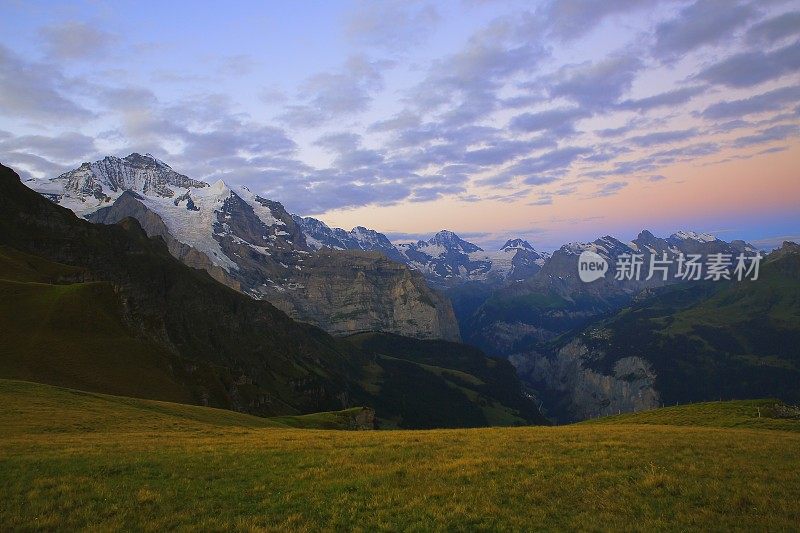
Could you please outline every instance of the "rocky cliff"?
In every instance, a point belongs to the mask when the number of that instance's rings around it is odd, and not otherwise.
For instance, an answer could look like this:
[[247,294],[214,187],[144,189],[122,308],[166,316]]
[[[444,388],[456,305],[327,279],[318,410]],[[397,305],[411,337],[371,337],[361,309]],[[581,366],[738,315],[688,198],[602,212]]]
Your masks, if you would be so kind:
[[459,340],[458,327],[451,305],[445,297],[428,288],[422,275],[375,252],[322,250],[306,259],[303,269],[292,276],[293,282],[286,287],[263,287],[265,298],[294,318],[314,324],[334,334],[374,331],[386,331],[417,338]]

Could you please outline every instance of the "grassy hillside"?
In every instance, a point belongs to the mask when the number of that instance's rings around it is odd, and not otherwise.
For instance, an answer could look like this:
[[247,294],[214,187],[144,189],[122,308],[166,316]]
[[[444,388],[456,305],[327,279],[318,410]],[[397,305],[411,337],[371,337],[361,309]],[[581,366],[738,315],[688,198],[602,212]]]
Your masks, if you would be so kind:
[[44,436],[59,434],[156,433],[172,431],[195,433],[226,428],[291,428],[350,429],[352,417],[362,408],[305,415],[267,418],[221,409],[95,393],[22,381],[0,379],[0,395],[4,408],[0,418],[5,436],[40,435]]
[[49,261],[0,245],[0,320],[11,334],[0,335],[0,377],[30,380],[116,394],[183,402],[190,402],[194,399],[185,386],[172,376],[170,367],[176,359],[153,343],[135,337],[124,323],[122,305],[112,285],[106,282],[44,283],[47,279],[70,280],[82,275],[79,269]]
[[[224,411],[80,393],[41,385],[0,381],[0,428],[0,525],[2,529],[108,529],[161,530],[178,528],[209,530],[363,529],[367,530],[434,529],[687,530],[792,530],[800,519],[800,433],[771,430],[606,423],[568,426],[453,430],[362,432],[304,430],[273,427],[276,422]],[[730,407],[710,405],[705,411]]]
[[524,392],[511,364],[505,360],[490,358],[476,348],[453,342],[415,339],[384,333],[364,333],[346,337],[347,342],[368,353],[375,354],[370,367],[372,371],[365,373],[363,387],[374,392],[376,409],[380,411],[394,410],[397,414],[394,418],[384,421],[383,427],[419,428],[469,427],[523,425],[548,422],[540,414],[534,403]]
[[765,400],[745,400],[721,402],[708,402],[675,406],[634,413],[605,417],[582,422],[580,424],[646,424],[684,426],[732,428],[769,429],[800,432],[800,409],[790,407],[777,400],[763,399]]

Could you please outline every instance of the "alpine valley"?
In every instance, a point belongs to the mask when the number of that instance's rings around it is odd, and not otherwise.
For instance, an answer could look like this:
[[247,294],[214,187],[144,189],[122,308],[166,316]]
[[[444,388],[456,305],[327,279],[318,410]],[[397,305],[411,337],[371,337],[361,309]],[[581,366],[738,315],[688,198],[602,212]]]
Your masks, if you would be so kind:
[[[800,402],[800,358],[800,248],[791,242],[766,256],[758,281],[683,282],[675,270],[679,254],[756,255],[757,249],[744,241],[727,242],[708,234],[680,231],[662,239],[645,230],[628,243],[607,235],[589,243],[569,243],[549,254],[518,238],[511,238],[498,250],[485,250],[444,229],[427,240],[397,244],[377,231],[360,226],[349,230],[330,227],[318,219],[289,213],[278,201],[221,181],[211,184],[181,174],[153,156],[133,153],[123,158],[110,156],[49,179],[29,179],[23,184],[52,202],[37,203],[6,176],[3,202],[19,197],[38,214],[17,206],[16,229],[3,229],[4,258],[14,283],[45,283],[57,292],[80,281],[99,295],[86,298],[109,303],[106,311],[127,340],[147,344],[154,355],[148,364],[172,397],[265,414],[294,413],[369,404],[386,426],[427,427],[522,423],[577,420],[692,401],[771,397]],[[644,271],[658,259],[671,263],[665,276],[618,281],[611,274],[589,284],[578,280],[578,255],[591,250],[612,265],[622,254],[642,254]],[[94,386],[66,373],[55,373],[52,383]],[[225,342],[242,335],[246,340],[234,350]],[[286,349],[273,350],[275,335]],[[106,386],[102,392],[131,393]],[[69,218],[65,207],[80,218]]]

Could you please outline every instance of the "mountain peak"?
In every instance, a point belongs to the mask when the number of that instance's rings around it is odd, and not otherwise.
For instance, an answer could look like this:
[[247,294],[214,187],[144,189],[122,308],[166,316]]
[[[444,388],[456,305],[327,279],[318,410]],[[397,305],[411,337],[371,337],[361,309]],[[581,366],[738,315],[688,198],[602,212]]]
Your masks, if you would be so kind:
[[482,249],[476,245],[462,239],[455,233],[449,230],[441,230],[434,235],[428,242],[428,244],[441,246],[447,249],[458,250],[468,253],[478,251],[482,251]]
[[209,192],[215,195],[220,195],[231,192],[226,183],[222,179],[218,179],[217,181],[210,185]]
[[501,251],[519,249],[531,251],[535,251],[532,245],[527,241],[518,237],[513,239],[509,239],[500,249]]

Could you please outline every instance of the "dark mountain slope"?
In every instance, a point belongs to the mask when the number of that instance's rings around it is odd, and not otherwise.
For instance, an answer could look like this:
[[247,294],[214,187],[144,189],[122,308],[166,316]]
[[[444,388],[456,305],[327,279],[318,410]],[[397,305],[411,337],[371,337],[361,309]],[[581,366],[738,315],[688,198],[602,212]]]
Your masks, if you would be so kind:
[[[192,374],[204,374],[204,366],[226,369],[212,380],[225,382],[226,397],[221,402],[199,385],[201,402],[208,393],[211,404],[265,414],[277,414],[325,410],[340,408],[348,392],[347,374],[354,373],[354,363],[341,353],[335,340],[317,329],[296,323],[266,302],[255,301],[214,281],[204,272],[186,267],[171,257],[162,240],[148,238],[135,221],[129,220],[119,225],[96,225],[79,219],[71,212],[57,206],[21,185],[17,176],[3,166],[0,170],[0,243],[32,255],[87,270],[87,281],[102,281],[117,294],[121,317],[136,337],[183,361],[192,385],[206,381]],[[223,374],[229,374],[229,383]]]
[[[391,422],[401,427],[476,427],[488,425],[519,425],[533,423],[547,423],[530,397],[523,389],[511,364],[506,360],[486,357],[480,350],[462,344],[444,341],[414,339],[386,333],[366,333],[347,337],[348,342],[373,355],[373,371],[364,384],[369,389],[380,390],[375,408],[394,406],[399,416]],[[441,409],[445,405],[449,405],[449,409]]]
[[791,403],[800,402],[800,246],[786,242],[781,250],[771,253],[762,263],[758,281],[685,283],[655,290],[650,297],[638,300],[611,316],[596,322],[577,333],[564,335],[547,348],[516,354],[511,358],[527,381],[540,392],[551,413],[565,419],[583,418],[658,405],[712,400],[775,397]]
[[[190,268],[173,258],[161,238],[149,238],[135,220],[127,219],[116,225],[91,224],[21,185],[14,171],[0,166],[0,289],[5,297],[0,312],[8,333],[0,344],[0,376],[133,396],[201,403],[264,415],[304,413],[360,405],[375,407],[379,418],[404,427],[421,427],[528,423],[542,420],[531,402],[520,396],[506,407],[504,397],[462,393],[437,374],[438,370],[391,359],[307,325],[297,323],[270,304],[250,298],[213,280],[206,272]],[[428,403],[426,412],[408,411],[404,403],[408,397]],[[501,415],[487,416],[483,404],[496,407]],[[509,378],[512,388],[521,388],[513,373]]]

